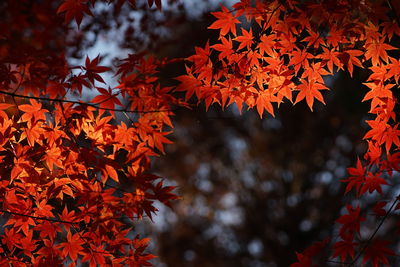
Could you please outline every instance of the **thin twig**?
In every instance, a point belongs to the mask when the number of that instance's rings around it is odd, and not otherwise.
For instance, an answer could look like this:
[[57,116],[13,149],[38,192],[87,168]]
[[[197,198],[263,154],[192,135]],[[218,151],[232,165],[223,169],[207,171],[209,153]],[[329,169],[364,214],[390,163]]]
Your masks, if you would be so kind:
[[400,19],[396,12],[396,11],[393,7],[391,3],[391,0],[386,0],[389,7],[393,12],[396,20],[398,24],[399,27],[400,25]]
[[29,217],[30,218],[38,220],[43,220],[53,222],[63,223],[70,224],[80,224],[77,222],[73,222],[61,220],[44,217],[40,217],[31,215],[24,214],[16,212],[13,212],[5,210],[0,209],[0,212],[9,214],[17,216]]
[[396,198],[396,199],[392,204],[389,209],[381,220],[378,226],[359,252],[350,265],[350,266],[354,266],[354,265],[370,244],[377,233],[385,221],[388,217],[399,200],[400,195],[399,194]]
[[99,107],[98,104],[77,101],[65,99],[52,98],[22,95],[14,93],[4,91],[0,90],[0,94],[8,95],[14,97],[29,99],[32,99],[46,101],[51,101],[65,103],[71,103],[85,106],[89,106],[97,109],[109,111],[120,112],[135,113],[139,113],[143,114],[148,113],[171,112],[178,110],[176,109],[154,110],[143,111],[123,109],[116,109],[103,107]]

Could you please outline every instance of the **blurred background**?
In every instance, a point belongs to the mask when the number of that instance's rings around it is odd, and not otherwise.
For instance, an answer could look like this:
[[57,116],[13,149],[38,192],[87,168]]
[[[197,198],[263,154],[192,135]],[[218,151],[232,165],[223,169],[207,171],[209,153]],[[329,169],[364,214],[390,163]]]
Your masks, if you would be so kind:
[[[365,130],[363,121],[369,107],[361,104],[362,92],[353,89],[360,86],[340,72],[330,83],[331,90],[325,94],[327,106],[318,105],[312,113],[304,103],[293,106],[289,103],[281,106],[275,118],[266,115],[262,120],[254,110],[239,115],[236,107],[223,111],[218,107],[212,107],[207,113],[202,106],[191,111],[186,110],[177,112],[173,137],[175,144],[168,147],[166,155],[154,161],[154,170],[178,186],[182,200],[176,201],[173,210],[159,205],[160,214],[155,217],[155,224],[145,224],[154,235],[154,242],[159,258],[156,266],[288,266],[296,260],[295,251],[301,252],[313,243],[335,235],[334,221],[339,217],[344,201],[344,188],[339,179],[346,177],[346,168],[355,164],[356,157],[365,151],[365,144],[360,141]],[[327,254],[320,258],[322,266],[327,266]]]

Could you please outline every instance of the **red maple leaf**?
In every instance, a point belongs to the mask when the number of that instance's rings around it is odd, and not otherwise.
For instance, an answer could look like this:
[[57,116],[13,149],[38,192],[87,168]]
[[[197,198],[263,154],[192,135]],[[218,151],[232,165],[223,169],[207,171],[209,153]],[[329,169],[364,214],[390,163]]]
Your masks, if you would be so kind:
[[359,206],[356,208],[351,207],[353,206],[347,205],[346,208],[347,208],[348,214],[343,215],[336,220],[337,223],[342,224],[341,228],[340,229],[340,236],[345,240],[349,240],[353,239],[355,233],[359,233],[360,229],[360,223],[365,220],[360,214],[361,210]]
[[148,3],[149,7],[152,7],[155,2],[156,7],[161,10],[162,4],[161,0],[148,0]]
[[382,178],[381,177],[382,174],[380,173],[376,173],[374,174],[370,172],[368,172],[368,174],[362,184],[358,193],[359,196],[363,194],[368,191],[369,193],[373,193],[375,191],[380,192],[378,193],[383,194],[381,186],[383,185],[387,185],[388,184],[386,180]]
[[154,194],[150,194],[151,198],[156,199],[157,199],[169,207],[172,207],[170,201],[173,200],[179,199],[179,197],[175,194],[171,192],[173,190],[177,188],[174,186],[165,186],[163,185],[163,181],[159,181],[156,186],[153,188]]
[[65,12],[65,22],[67,23],[74,18],[75,19],[78,26],[78,28],[82,20],[85,13],[91,16],[93,16],[93,15],[89,8],[87,2],[89,1],[85,0],[64,0],[64,1],[60,6],[57,11],[57,13],[61,13]]
[[312,264],[312,262],[311,258],[305,255],[296,252],[296,254],[298,262],[291,264],[290,267],[313,267],[316,266]]
[[99,105],[99,107],[107,109],[110,109],[111,114],[114,114],[113,108],[114,110],[116,104],[122,106],[122,104],[118,98],[116,97],[120,94],[118,93],[113,93],[112,89],[110,88],[107,89],[99,87],[96,87],[100,94],[93,98],[91,102],[92,102]]
[[367,261],[371,261],[373,267],[379,267],[381,263],[382,264],[388,265],[389,263],[387,256],[392,256],[396,255],[393,250],[387,247],[390,243],[390,242],[382,240],[375,240],[367,246],[364,252],[363,260],[363,264],[367,262]]
[[386,214],[386,210],[384,208],[387,204],[387,202],[385,201],[381,201],[379,202],[378,202],[374,205],[373,210],[374,214],[377,216],[385,216]]
[[78,257],[78,254],[84,254],[82,253],[83,247],[81,246],[85,243],[79,235],[79,233],[73,234],[70,232],[67,233],[67,242],[63,242],[55,247],[62,249],[61,253],[63,257],[69,256],[73,261],[76,261]]
[[354,186],[355,188],[358,193],[361,186],[365,179],[366,171],[365,172],[365,167],[363,167],[361,162],[358,158],[357,161],[356,168],[348,168],[347,170],[350,175],[350,177],[346,179],[343,179],[342,182],[346,182],[348,183],[346,187],[345,193],[348,193]]
[[339,241],[334,244],[333,247],[334,252],[333,253],[332,258],[339,257],[343,263],[349,255],[352,259],[354,258],[355,250],[355,246],[359,244],[350,240],[345,240],[343,241]]
[[95,80],[96,80],[102,83],[105,83],[103,79],[98,73],[102,73],[110,70],[110,68],[105,66],[99,66],[98,64],[100,63],[100,59],[99,55],[92,60],[90,60],[89,57],[86,57],[84,68],[83,66],[82,69],[86,70],[85,74],[86,76],[93,85]]

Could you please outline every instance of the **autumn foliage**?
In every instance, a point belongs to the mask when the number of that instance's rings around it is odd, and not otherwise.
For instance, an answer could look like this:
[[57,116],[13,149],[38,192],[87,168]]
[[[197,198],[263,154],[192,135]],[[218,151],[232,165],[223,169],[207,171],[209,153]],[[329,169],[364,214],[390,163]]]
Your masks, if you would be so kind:
[[[102,65],[100,56],[92,58],[86,57],[83,65],[68,64],[64,49],[76,45],[63,36],[80,26],[85,17],[92,16],[96,2],[104,2],[109,6],[135,5],[135,1],[64,0],[55,5],[55,1],[27,1],[2,3],[7,12],[0,25],[0,161],[0,211],[4,220],[0,241],[0,265],[27,266],[32,264],[37,266],[87,263],[91,266],[146,266],[154,256],[145,251],[149,239],[140,237],[134,230],[134,225],[145,216],[151,219],[157,211],[155,200],[168,205],[177,198],[171,186],[165,186],[161,178],[148,172],[152,159],[163,154],[165,145],[172,143],[168,137],[173,129],[171,118],[176,107],[188,108],[193,98],[207,107],[215,103],[224,108],[235,103],[239,110],[255,108],[260,117],[272,115],[282,102],[298,103],[304,101],[312,111],[316,102],[322,102],[329,89],[324,79],[342,70],[352,76],[357,69],[369,74],[362,89],[366,91],[363,101],[370,103],[368,126],[364,139],[368,147],[364,155],[358,155],[357,165],[348,169],[345,192],[359,198],[376,192],[381,195],[384,186],[393,186],[391,176],[400,169],[400,132],[397,121],[400,68],[398,48],[400,33],[400,4],[396,1],[256,1],[244,0],[211,14],[216,18],[208,28],[219,32],[219,38],[194,49],[195,53],[184,60],[186,72],[176,78],[177,86],[167,87],[160,82],[159,71],[176,59],[159,59],[145,53],[131,54],[120,60],[116,68]],[[323,250],[329,250],[331,255],[326,262],[353,266],[360,260],[373,266],[387,265],[395,252],[388,241],[377,239],[376,234],[385,219],[400,207],[397,197],[390,201],[378,200],[371,215],[363,212],[360,205],[347,204],[343,215],[337,219],[338,237],[318,242],[302,252],[297,252],[298,261],[292,267],[313,266],[313,258]],[[375,216],[377,230],[367,237],[359,235],[367,216]],[[104,80],[104,73],[113,73],[118,81],[118,86],[108,87]],[[161,0],[148,0],[148,6],[161,9]],[[89,101],[84,101],[84,89],[96,92]]]

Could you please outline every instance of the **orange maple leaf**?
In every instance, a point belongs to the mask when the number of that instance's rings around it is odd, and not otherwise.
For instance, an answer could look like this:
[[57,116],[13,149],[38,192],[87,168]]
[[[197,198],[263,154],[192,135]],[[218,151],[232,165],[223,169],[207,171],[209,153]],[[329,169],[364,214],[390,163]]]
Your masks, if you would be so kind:
[[363,51],[359,50],[345,50],[340,56],[342,62],[346,65],[351,77],[352,77],[353,71],[353,65],[360,66],[358,67],[363,67],[361,61],[356,57],[363,55],[364,53]]
[[42,104],[33,99],[30,99],[30,104],[26,104],[20,105],[18,107],[21,111],[25,112],[21,117],[21,121],[24,122],[28,122],[28,126],[29,126],[35,123],[36,121],[41,120],[45,121],[46,119],[45,112],[49,111],[45,109],[42,109]]
[[249,31],[247,31],[244,29],[242,29],[242,33],[243,35],[236,37],[234,40],[240,43],[238,50],[239,50],[246,47],[248,49],[250,48],[253,43],[253,35],[251,27]]
[[274,116],[274,110],[271,102],[276,102],[277,100],[276,96],[270,92],[273,90],[268,89],[266,90],[260,91],[257,97],[256,102],[257,110],[260,116],[261,119],[264,111],[265,110],[273,116]]
[[219,59],[221,60],[226,57],[229,57],[232,53],[233,55],[232,45],[232,41],[230,37],[227,40],[225,37],[221,37],[221,41],[222,43],[211,46],[211,48],[221,52],[219,55]]
[[367,50],[365,54],[365,56],[366,60],[371,59],[373,67],[374,66],[378,66],[376,65],[380,64],[380,59],[381,59],[387,63],[388,63],[389,57],[386,51],[389,50],[393,50],[398,49],[386,43],[384,43],[384,38],[383,38],[378,41],[380,42],[375,42],[366,44],[366,48]]
[[229,11],[226,7],[222,6],[222,11],[218,12],[212,12],[210,13],[218,19],[207,28],[212,29],[220,29],[220,36],[224,36],[230,32],[232,32],[236,37],[236,24],[240,23],[240,21],[234,16],[232,12]]
[[322,94],[321,95],[320,90],[328,90],[328,88],[324,85],[320,83],[317,83],[312,80],[309,82],[305,79],[302,84],[301,84],[295,89],[300,91],[297,96],[296,99],[295,104],[306,98],[307,105],[308,105],[312,112],[313,108],[314,98],[325,104]]

